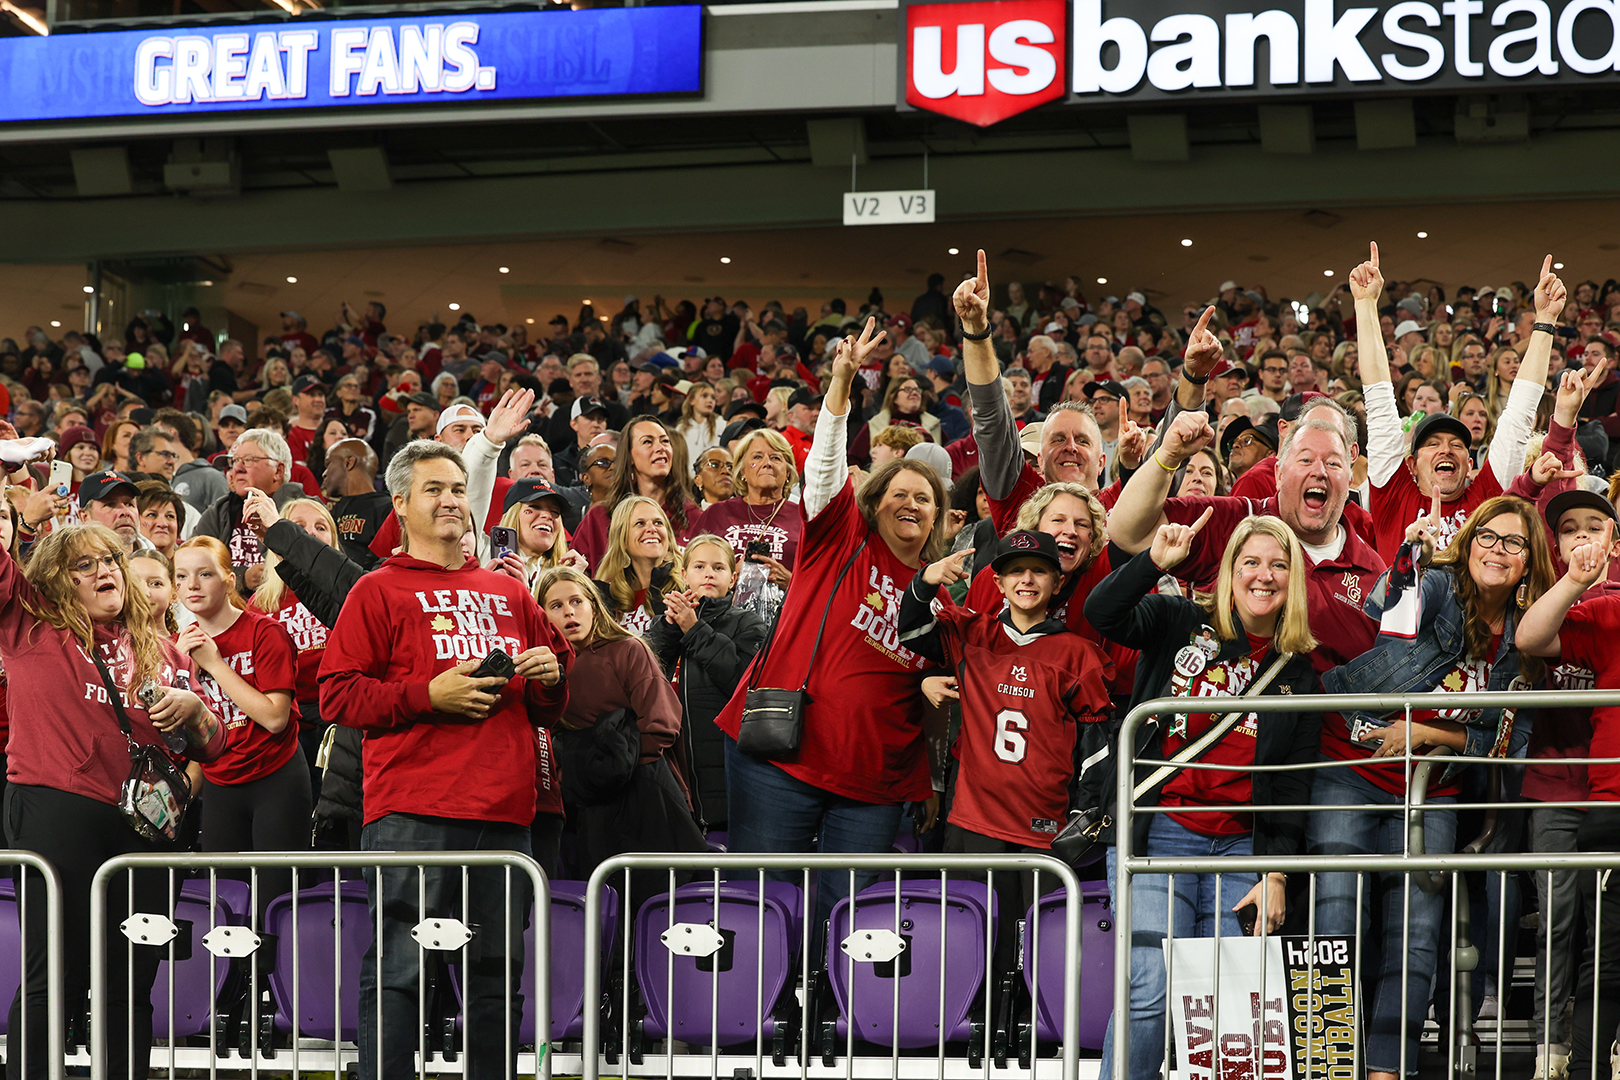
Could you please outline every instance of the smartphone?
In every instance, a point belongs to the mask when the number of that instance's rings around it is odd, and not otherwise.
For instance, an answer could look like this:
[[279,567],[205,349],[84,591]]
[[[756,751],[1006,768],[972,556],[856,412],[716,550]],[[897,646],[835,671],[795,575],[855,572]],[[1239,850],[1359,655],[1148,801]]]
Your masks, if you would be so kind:
[[478,668],[470,674],[470,678],[478,678],[499,677],[510,679],[515,672],[515,663],[511,657],[502,650],[497,648],[490,651],[483,660]]
[[1244,937],[1252,936],[1258,919],[1257,905],[1251,902],[1239,908],[1235,912]]
[[503,526],[495,526],[490,529],[490,540],[494,559],[503,559],[506,555],[516,553],[518,544],[517,529]]
[[164,695],[164,688],[149,676],[136,691],[136,696],[144,708],[149,710],[155,708],[161,701]]
[[58,495],[65,497],[69,494],[72,478],[72,466],[67,460],[55,460],[51,463],[49,482]]

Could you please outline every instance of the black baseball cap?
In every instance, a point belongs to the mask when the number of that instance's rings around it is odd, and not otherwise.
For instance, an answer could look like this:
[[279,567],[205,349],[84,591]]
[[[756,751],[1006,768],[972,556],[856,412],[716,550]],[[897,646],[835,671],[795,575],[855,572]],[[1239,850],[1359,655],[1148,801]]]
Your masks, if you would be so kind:
[[766,426],[764,420],[756,416],[750,415],[729,423],[720,436],[719,445],[727,446],[733,441],[752,431],[761,429]]
[[441,406],[436,396],[423,391],[419,391],[409,395],[405,400],[407,404],[415,404],[437,412],[441,411]]
[[790,395],[788,403],[790,407],[797,406],[803,406],[815,408],[819,408],[823,399],[822,395],[818,394],[811,389],[802,387]]
[[604,417],[610,414],[607,406],[600,398],[593,396],[585,396],[575,399],[570,410],[570,421],[581,416],[591,413],[601,413]]
[[126,488],[132,496],[138,495],[139,491],[135,481],[129,475],[111,470],[103,470],[91,474],[85,477],[80,486],[77,497],[79,508],[84,508],[93,500],[105,500],[108,495],[121,488]]
[[1459,437],[1466,447],[1471,447],[1472,437],[1470,430],[1458,419],[1445,413],[1436,413],[1426,417],[1413,428],[1409,452],[1409,456],[1414,456],[1428,437],[1441,432],[1449,432]]
[[1115,380],[1095,380],[1085,384],[1083,389],[1085,396],[1089,399],[1094,399],[1100,392],[1119,400],[1128,400],[1130,394],[1121,383]]
[[503,514],[518,503],[532,503],[545,498],[556,499],[561,510],[566,511],[566,500],[551,483],[539,477],[514,481],[504,497],[502,510]]
[[1321,399],[1325,399],[1329,396],[1319,391],[1304,391],[1289,394],[1281,404],[1279,415],[1282,420],[1289,423],[1296,422],[1311,402]]
[[294,395],[313,392],[317,392],[324,396],[329,392],[326,384],[316,376],[307,374],[298,377],[292,384],[291,391]]
[[1055,538],[1043,532],[1021,530],[1012,533],[998,543],[991,567],[993,572],[999,575],[1004,572],[1007,565],[1020,558],[1036,558],[1047,562],[1055,573],[1061,573],[1061,563]]
[[1571,509],[1582,508],[1592,509],[1612,519],[1620,521],[1620,516],[1611,502],[1602,495],[1580,488],[1575,488],[1556,495],[1547,503],[1544,513],[1549,528],[1556,534],[1559,522],[1564,513]]
[[1263,426],[1257,426],[1245,415],[1233,420],[1222,434],[1220,442],[1221,456],[1223,460],[1229,458],[1231,447],[1244,432],[1253,432],[1256,437],[1266,443],[1274,453],[1277,447],[1275,427],[1269,430]]
[[734,402],[726,409],[725,416],[726,420],[733,420],[742,414],[747,413],[754,415],[762,421],[766,418],[764,406],[750,398]]

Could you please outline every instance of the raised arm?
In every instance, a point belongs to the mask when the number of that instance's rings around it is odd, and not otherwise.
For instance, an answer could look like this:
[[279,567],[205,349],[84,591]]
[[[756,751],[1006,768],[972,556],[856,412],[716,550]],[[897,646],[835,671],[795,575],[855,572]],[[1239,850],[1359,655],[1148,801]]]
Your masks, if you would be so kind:
[[[972,433],[980,453],[980,482],[987,496],[993,499],[1004,499],[1010,496],[1016,486],[1024,461],[1015,420],[1002,384],[1000,365],[990,340],[973,340],[965,336],[962,343],[965,375],[972,408]],[[961,283],[951,299],[964,335],[986,333],[989,328],[989,289],[985,254],[981,248],[977,253],[977,273],[975,278]]]
[[1125,551],[1133,555],[1147,549],[1152,543],[1157,530],[1168,520],[1163,509],[1174,474],[1188,458],[1213,442],[1215,434],[1206,414],[1200,409],[1180,413],[1166,431],[1164,440],[1123,488],[1108,518],[1109,539]]
[[529,425],[528,414],[535,398],[532,390],[518,388],[506,392],[491,412],[485,428],[470,437],[463,450],[463,460],[467,470],[467,492],[474,531],[480,533],[487,518],[497,475],[497,464],[502,449],[508,440],[521,434]]
[[806,520],[813,519],[830,503],[847,479],[845,464],[846,431],[850,406],[851,386],[860,368],[872,350],[886,335],[886,331],[877,331],[875,318],[869,318],[859,337],[849,336],[838,342],[832,373],[806,462],[802,503]]
[[1367,411],[1367,478],[1373,486],[1382,488],[1402,465],[1405,457],[1405,440],[1391,382],[1388,355],[1383,341],[1378,304],[1385,283],[1380,270],[1377,243],[1369,244],[1369,259],[1350,271],[1349,286],[1356,312],[1359,374],[1362,380]]
[[1553,657],[1562,653],[1559,631],[1569,610],[1592,584],[1606,576],[1614,545],[1615,523],[1611,520],[1606,523],[1603,538],[1596,542],[1577,546],[1571,553],[1567,572],[1525,612],[1518,622],[1515,643],[1520,650],[1534,656]]
[[[1525,448],[1544,390],[1554,334],[1546,330],[1535,330],[1531,334],[1518,372],[1498,421],[1487,459],[1500,485],[1505,489],[1523,469]],[[1536,325],[1552,326],[1562,311],[1566,301],[1566,288],[1552,269],[1552,257],[1549,253],[1545,258],[1534,296]]]

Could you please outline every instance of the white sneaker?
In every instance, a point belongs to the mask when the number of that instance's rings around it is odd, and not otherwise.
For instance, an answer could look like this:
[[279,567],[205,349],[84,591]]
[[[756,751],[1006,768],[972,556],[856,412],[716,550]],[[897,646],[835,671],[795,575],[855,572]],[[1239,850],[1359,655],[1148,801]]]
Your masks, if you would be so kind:
[[1498,1009],[1498,1002],[1496,996],[1486,995],[1481,1000],[1479,1008],[1476,1014],[1476,1020],[1485,1021],[1493,1021],[1497,1019]]
[[1569,1057],[1568,1053],[1560,1053],[1555,1050],[1548,1054],[1546,1046],[1537,1047],[1536,1060],[1532,1080],[1563,1080],[1567,1077]]

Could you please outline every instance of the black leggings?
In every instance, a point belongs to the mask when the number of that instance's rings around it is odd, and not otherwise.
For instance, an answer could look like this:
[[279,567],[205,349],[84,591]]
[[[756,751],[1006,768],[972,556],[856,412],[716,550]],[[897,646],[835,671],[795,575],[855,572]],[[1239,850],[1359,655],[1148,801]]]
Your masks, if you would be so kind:
[[[63,1000],[65,1017],[72,1020],[83,1007],[90,984],[90,884],[101,863],[115,855],[156,850],[133,831],[116,807],[87,797],[38,786],[9,784],[4,803],[5,832],[10,847],[37,852],[57,869],[62,885]],[[152,1038],[151,988],[164,950],[129,944],[117,927],[133,911],[171,915],[165,875],[160,871],[135,874],[133,908],[128,904],[129,876],[120,873],[109,882],[106,922],[107,952],[106,1012],[109,1076],[121,1079],[131,1076],[130,1061],[138,1063],[133,1075],[146,1077]],[[24,927],[26,1004],[20,991],[10,1005],[7,1076],[23,1077],[17,1033],[24,1031],[22,1017],[26,1007],[27,1078],[47,1076],[47,945],[49,938],[44,885],[36,873],[26,874],[27,916]]]
[[[301,748],[296,748],[292,757],[281,767],[264,778],[241,784],[218,784],[206,780],[201,798],[202,811],[201,850],[224,853],[308,850],[310,846],[312,801],[308,768]],[[292,875],[291,869],[262,869],[257,872],[257,925],[262,928],[264,911],[272,899],[291,891]],[[249,881],[248,872],[227,875]],[[314,886],[318,879],[311,874],[307,883]]]

